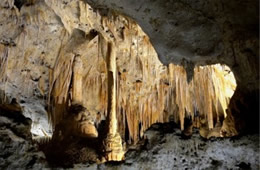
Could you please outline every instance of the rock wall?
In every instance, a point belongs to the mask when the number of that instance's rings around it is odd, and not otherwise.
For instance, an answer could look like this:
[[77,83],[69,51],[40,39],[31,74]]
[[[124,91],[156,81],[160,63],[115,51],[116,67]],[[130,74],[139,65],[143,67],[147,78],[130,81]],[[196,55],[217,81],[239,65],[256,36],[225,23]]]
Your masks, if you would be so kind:
[[[120,10],[116,11],[105,8],[94,9],[84,1],[57,1],[51,0],[39,1],[18,1],[22,3],[19,9],[13,1],[4,0],[0,4],[1,8],[0,13],[1,17],[0,34],[0,76],[1,102],[10,103],[14,98],[22,107],[23,113],[33,120],[33,133],[44,135],[44,131],[50,134],[54,126],[68,116],[68,107],[75,101],[79,100],[89,111],[98,129],[101,122],[106,119],[108,110],[107,59],[109,52],[108,47],[111,42],[115,44],[115,48],[117,76],[116,86],[118,130],[125,141],[136,142],[143,136],[143,132],[155,122],[166,122],[172,119],[180,124],[180,129],[185,130],[185,118],[190,119],[196,127],[204,127],[212,129],[222,123],[227,114],[226,110],[230,99],[236,87],[236,82],[233,75],[228,66],[220,65],[199,66],[199,64],[209,64],[218,62],[228,64],[234,72],[237,82],[242,89],[252,82],[252,86],[246,89],[254,89],[256,80],[259,76],[255,59],[247,60],[239,44],[244,47],[248,44],[248,49],[254,49],[245,51],[249,55],[255,52],[255,44],[258,40],[253,36],[248,38],[248,43],[240,42],[231,49],[226,47],[233,44],[227,43],[235,37],[221,36],[218,27],[210,18],[200,17],[203,13],[195,11],[189,13],[194,7],[190,7],[180,2],[174,4],[176,8],[181,10],[178,17],[185,16],[183,21],[176,22],[177,28],[171,32],[161,33],[165,25],[160,23],[161,18],[150,20],[155,26],[149,28],[141,23],[142,28],[132,19],[121,14]],[[168,55],[163,48],[171,46],[171,50],[175,51],[179,55]],[[192,27],[188,30],[184,29],[190,26],[187,22],[195,18],[199,18],[200,22],[195,19],[191,24],[197,23],[196,27]],[[228,57],[229,51],[240,56],[238,60]],[[175,45],[167,44],[173,37],[178,41]],[[148,30],[158,26],[158,30],[154,35]],[[174,36],[166,41],[162,42],[165,34]],[[168,63],[174,59],[183,66]],[[249,69],[248,75],[239,73],[244,69]],[[142,27],[148,33],[149,37],[143,32]],[[230,130],[223,126],[223,132]],[[236,60],[239,66],[233,66]],[[194,49],[198,55],[193,56]],[[77,64],[79,58],[82,64]],[[222,43],[223,37],[227,39]],[[188,35],[192,39],[186,39]],[[48,125],[48,119],[52,126]],[[200,29],[200,25],[205,25]],[[80,97],[80,88],[82,92]]]
[[0,134],[0,146],[1,150],[0,159],[0,165],[1,169],[42,169],[50,168],[46,160],[44,153],[40,151],[36,143],[33,142],[32,137],[30,132],[31,126],[32,121],[28,118],[24,117],[22,114],[21,109],[17,103],[13,102],[12,104],[0,104],[0,127],[1,125]]

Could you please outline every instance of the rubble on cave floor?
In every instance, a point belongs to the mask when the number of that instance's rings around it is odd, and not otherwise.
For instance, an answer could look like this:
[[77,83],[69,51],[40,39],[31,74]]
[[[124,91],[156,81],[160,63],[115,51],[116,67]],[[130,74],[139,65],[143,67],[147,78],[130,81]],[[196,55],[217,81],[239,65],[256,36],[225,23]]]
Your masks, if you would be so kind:
[[140,142],[134,147],[130,147],[126,155],[126,160],[118,164],[109,163],[97,165],[98,164],[86,165],[80,164],[74,165],[74,168],[81,169],[135,169],[199,169],[259,169],[259,134],[254,134],[233,138],[213,138],[206,140],[200,136],[198,130],[194,129],[194,133],[190,139],[184,139],[179,129],[172,127],[171,123],[167,123],[165,124],[154,124],[145,134],[146,139]]

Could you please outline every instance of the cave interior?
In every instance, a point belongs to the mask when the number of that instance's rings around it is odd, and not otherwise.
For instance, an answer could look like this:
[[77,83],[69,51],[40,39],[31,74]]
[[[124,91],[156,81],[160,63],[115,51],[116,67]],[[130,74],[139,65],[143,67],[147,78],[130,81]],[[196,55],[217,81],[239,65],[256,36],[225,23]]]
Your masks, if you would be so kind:
[[[210,169],[214,168],[227,169],[237,168],[244,169],[259,169],[259,12],[259,2],[255,0],[241,1],[230,0],[229,2],[200,0],[195,2],[188,0],[169,1],[121,0],[102,1],[82,0],[1,0],[0,6],[0,147],[3,152],[0,156],[0,168],[15,169],[33,169],[59,167],[69,168],[85,166],[100,169],[114,169],[117,165],[119,169],[162,169],[185,169]],[[216,154],[202,161],[198,161],[203,156],[211,155],[216,146]],[[222,156],[222,151],[231,155],[243,154],[235,158]],[[156,158],[147,161],[150,165],[146,164],[144,153]],[[188,148],[197,148],[202,145],[201,151],[184,150]],[[186,154],[190,155],[177,164],[176,159],[180,159]],[[168,158],[157,153],[167,152]]]

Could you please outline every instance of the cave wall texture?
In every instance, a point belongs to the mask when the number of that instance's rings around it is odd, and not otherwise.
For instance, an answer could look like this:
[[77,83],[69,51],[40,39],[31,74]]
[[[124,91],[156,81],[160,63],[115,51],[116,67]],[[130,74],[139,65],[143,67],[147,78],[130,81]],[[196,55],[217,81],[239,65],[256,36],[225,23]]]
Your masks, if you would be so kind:
[[[22,106],[23,114],[33,120],[33,133],[44,135],[52,133],[52,128],[68,116],[67,107],[73,102],[81,102],[89,111],[88,120],[98,128],[101,122],[106,119],[108,103],[107,95],[107,58],[109,54],[109,44],[113,43],[113,49],[116,56],[117,82],[116,90],[118,130],[124,140],[131,142],[137,142],[147,128],[153,123],[173,120],[180,124],[180,129],[185,130],[185,118],[192,119],[196,127],[205,127],[210,130],[219,127],[219,136],[233,136],[249,129],[258,130],[259,115],[258,111],[259,91],[259,18],[258,0],[239,1],[199,0],[195,1],[185,0],[170,1],[162,0],[113,0],[107,1],[95,0],[1,0],[0,8],[0,104],[15,102]],[[209,131],[204,136],[209,136]]]

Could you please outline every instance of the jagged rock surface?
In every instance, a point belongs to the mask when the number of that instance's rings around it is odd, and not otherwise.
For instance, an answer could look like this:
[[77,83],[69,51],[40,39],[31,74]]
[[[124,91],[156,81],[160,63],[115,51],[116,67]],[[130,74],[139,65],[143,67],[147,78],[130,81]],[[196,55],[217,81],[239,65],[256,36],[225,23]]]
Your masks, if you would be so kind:
[[1,149],[0,158],[0,169],[37,169],[48,168],[49,166],[45,158],[44,153],[39,151],[37,144],[32,141],[32,136],[30,131],[31,125],[31,119],[26,118],[22,115],[21,111],[10,110],[10,107],[15,108],[11,105],[7,108],[0,104],[0,151]]
[[190,139],[183,139],[181,136],[181,131],[170,124],[154,124],[145,134],[147,140],[140,142],[137,147],[135,147],[129,150],[126,155],[126,160],[120,164],[108,164],[95,165],[97,164],[89,165],[78,164],[73,167],[79,169],[112,169],[132,170],[145,169],[192,169],[196,170],[215,169],[259,169],[259,135],[249,135],[237,138],[222,138],[206,140],[206,141],[199,136],[198,132],[195,132]]

